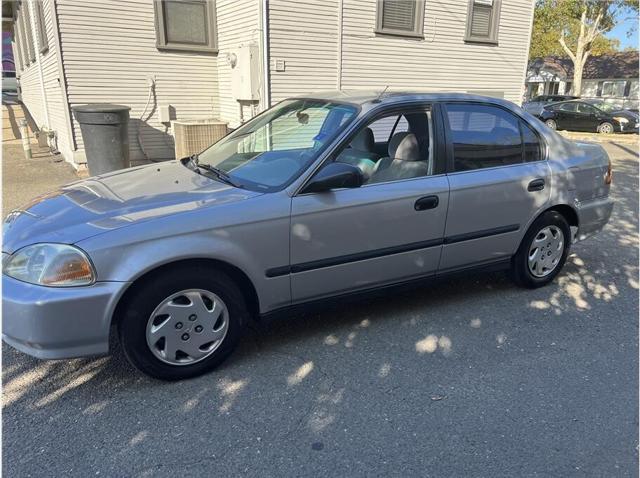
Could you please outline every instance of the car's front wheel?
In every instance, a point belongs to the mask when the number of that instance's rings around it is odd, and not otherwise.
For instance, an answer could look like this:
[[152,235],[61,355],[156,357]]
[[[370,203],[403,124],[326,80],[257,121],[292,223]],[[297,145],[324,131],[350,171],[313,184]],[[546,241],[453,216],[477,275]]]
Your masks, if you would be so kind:
[[136,286],[124,305],[118,324],[118,333],[125,355],[132,364],[144,373],[159,379],[176,380],[196,376],[212,370],[224,361],[234,349],[241,334],[242,325],[248,316],[247,308],[242,294],[234,282],[224,273],[204,267],[182,267],[152,275]]
[[561,270],[569,253],[571,232],[570,227],[565,218],[559,213],[555,211],[548,211],[535,220],[527,231],[517,252],[512,261],[512,275],[515,282],[522,287],[534,288],[544,286],[553,280]]
[[546,121],[545,119],[545,125],[551,129],[554,130],[558,129],[557,128],[557,124],[555,120],[551,119],[547,119]]
[[608,122],[602,122],[598,127],[598,132],[604,134],[610,134],[614,132],[614,127],[612,123]]

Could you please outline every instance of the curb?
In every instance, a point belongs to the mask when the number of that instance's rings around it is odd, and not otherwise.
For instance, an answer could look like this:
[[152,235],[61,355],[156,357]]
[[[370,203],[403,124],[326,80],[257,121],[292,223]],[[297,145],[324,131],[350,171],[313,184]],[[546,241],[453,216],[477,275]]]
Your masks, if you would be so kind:
[[610,143],[614,142],[618,143],[640,145],[640,136],[637,134],[582,134],[571,133],[566,131],[559,131],[557,132],[567,139],[574,140],[581,140],[602,143]]

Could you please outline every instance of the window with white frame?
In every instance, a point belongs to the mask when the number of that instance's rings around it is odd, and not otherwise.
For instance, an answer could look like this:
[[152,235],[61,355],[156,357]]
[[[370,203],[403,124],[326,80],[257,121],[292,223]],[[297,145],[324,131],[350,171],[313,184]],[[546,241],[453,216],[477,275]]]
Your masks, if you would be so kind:
[[217,41],[215,0],[159,0],[154,2],[156,18],[156,43],[158,49],[200,52],[207,53],[217,53]]
[[472,42],[497,44],[498,40],[498,32],[500,5],[500,0],[469,0],[467,23],[466,42]]
[[613,81],[604,81],[602,85],[602,89],[601,96],[614,97],[623,97],[625,89],[626,84],[626,80],[617,80]]
[[418,37],[423,37],[424,10],[425,0],[377,0],[377,8],[376,31],[378,33],[403,36]]

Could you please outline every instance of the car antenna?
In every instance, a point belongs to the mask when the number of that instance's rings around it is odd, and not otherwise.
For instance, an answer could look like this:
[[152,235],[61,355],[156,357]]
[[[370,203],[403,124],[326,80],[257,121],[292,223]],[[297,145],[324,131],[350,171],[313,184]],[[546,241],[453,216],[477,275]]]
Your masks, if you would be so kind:
[[382,97],[388,89],[389,87],[389,85],[388,84],[372,102],[374,103],[378,103],[380,102]]

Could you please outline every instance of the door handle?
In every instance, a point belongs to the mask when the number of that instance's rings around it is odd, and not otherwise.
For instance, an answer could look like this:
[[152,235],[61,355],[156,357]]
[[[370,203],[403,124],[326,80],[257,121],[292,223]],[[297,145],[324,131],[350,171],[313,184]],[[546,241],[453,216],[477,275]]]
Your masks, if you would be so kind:
[[527,190],[530,192],[539,191],[543,190],[545,186],[545,180],[541,178],[537,178],[539,179],[532,180],[529,184]]
[[439,197],[435,195],[431,195],[420,198],[415,202],[414,207],[415,211],[419,211],[436,208],[439,203]]

